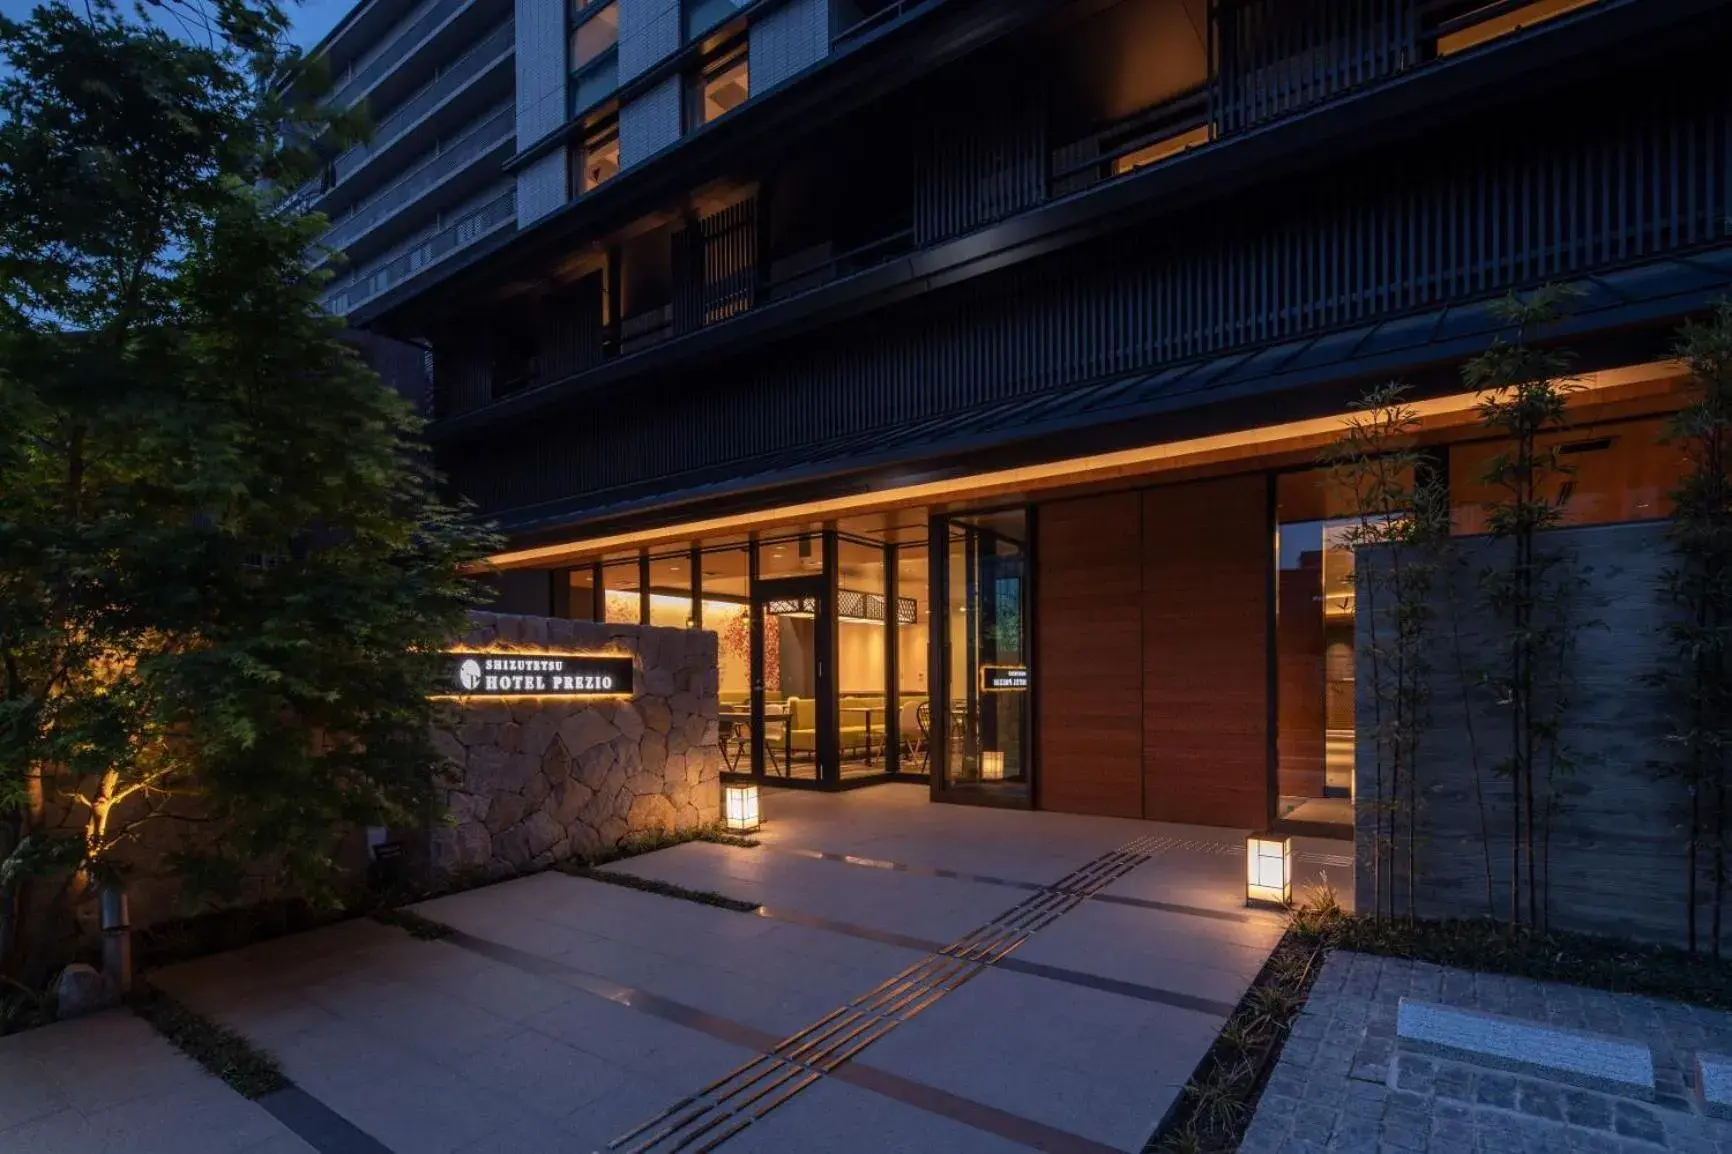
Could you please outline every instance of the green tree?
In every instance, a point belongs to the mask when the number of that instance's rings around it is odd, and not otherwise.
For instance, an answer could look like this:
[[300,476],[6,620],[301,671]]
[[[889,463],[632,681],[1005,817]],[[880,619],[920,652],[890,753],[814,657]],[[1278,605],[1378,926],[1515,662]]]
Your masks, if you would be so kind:
[[165,860],[197,892],[232,893],[242,863],[268,862],[282,884],[329,894],[335,842],[346,829],[423,817],[432,800],[431,685],[440,647],[477,595],[463,573],[492,543],[436,491],[414,413],[347,348],[317,299],[329,276],[304,262],[322,226],[284,196],[315,171],[313,155],[295,143],[347,130],[316,112],[317,77],[277,47],[286,23],[271,1],[219,0],[210,8],[155,6],[127,16],[107,0],[38,6],[26,22],[0,21],[0,43],[11,68],[0,80],[0,865],[0,964],[38,977],[67,947],[68,913],[122,873],[130,844],[154,825],[186,837]]
[[1431,724],[1431,660],[1436,624],[1433,591],[1449,540],[1448,494],[1433,460],[1416,444],[1421,422],[1403,384],[1391,383],[1371,389],[1352,405],[1339,438],[1322,453],[1332,481],[1349,500],[1353,518],[1344,538],[1356,557],[1354,577],[1360,634],[1355,643],[1364,659],[1371,725],[1359,727],[1370,736],[1372,796],[1357,803],[1371,813],[1373,828],[1370,849],[1374,915],[1393,916],[1397,909],[1396,868],[1399,863],[1406,880],[1405,916],[1415,917],[1423,784],[1419,774],[1421,741]]
[[1668,531],[1674,559],[1665,576],[1665,590],[1679,612],[1667,625],[1671,657],[1655,676],[1678,708],[1667,737],[1677,754],[1660,768],[1683,782],[1690,802],[1686,846],[1686,911],[1688,948],[1699,949],[1700,879],[1705,856],[1711,881],[1709,941],[1713,956],[1721,955],[1729,814],[1728,751],[1732,746],[1732,302],[1722,302],[1708,321],[1687,325],[1679,337],[1677,354],[1691,365],[1695,395],[1672,419],[1668,440],[1681,451],[1687,469],[1672,492],[1673,512]]
[[1549,902],[1549,838],[1560,797],[1555,778],[1573,765],[1573,755],[1563,740],[1563,723],[1575,638],[1581,624],[1571,617],[1581,592],[1581,576],[1567,551],[1546,545],[1542,532],[1561,524],[1570,471],[1550,434],[1567,426],[1568,397],[1577,387],[1570,378],[1571,354],[1534,342],[1540,329],[1557,319],[1569,292],[1550,286],[1523,298],[1512,295],[1497,306],[1498,315],[1516,328],[1515,340],[1500,339],[1463,366],[1463,380],[1478,396],[1480,423],[1503,438],[1504,447],[1490,460],[1481,479],[1497,496],[1485,505],[1489,536],[1507,545],[1507,558],[1482,572],[1478,591],[1482,610],[1506,629],[1493,665],[1483,683],[1508,718],[1508,750],[1493,768],[1510,782],[1509,924],[1546,928]]

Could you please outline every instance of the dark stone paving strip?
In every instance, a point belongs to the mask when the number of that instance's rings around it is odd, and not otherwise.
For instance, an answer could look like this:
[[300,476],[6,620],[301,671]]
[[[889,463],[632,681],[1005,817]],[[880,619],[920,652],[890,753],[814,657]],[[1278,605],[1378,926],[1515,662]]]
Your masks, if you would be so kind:
[[257,1099],[258,1104],[301,1139],[322,1154],[393,1154],[389,1148],[351,1123],[300,1087],[292,1085]]
[[[1170,990],[1095,975],[1080,971],[1007,957],[990,963],[993,967],[1160,1004],[1191,1010],[1224,1018],[1229,1017],[1236,1007],[1232,1004]],[[760,907],[756,913],[761,917],[934,954],[945,947],[942,943],[788,910]]]
[[1028,1147],[1053,1154],[1124,1154],[1117,1148],[1034,1121],[964,1097],[869,1066],[851,1062],[831,1072],[828,1076],[940,1116],[948,1118]]
[[[537,976],[551,977],[595,995],[768,1056],[783,1040],[767,1032],[513,947],[456,930],[439,940]],[[1036,1149],[1061,1154],[1123,1154],[1111,1146],[872,1067],[852,1061],[828,1075],[910,1106]],[[389,1154],[379,1145],[350,1147],[324,1146],[301,1134],[325,1154]]]
[[[759,848],[788,855],[926,877],[966,881],[1036,892],[1050,888],[1037,883],[937,868],[924,867],[898,862],[803,848],[764,845]],[[1248,923],[1251,916],[1241,912],[1206,908],[1119,895],[1093,894],[1088,900],[1237,923]]]

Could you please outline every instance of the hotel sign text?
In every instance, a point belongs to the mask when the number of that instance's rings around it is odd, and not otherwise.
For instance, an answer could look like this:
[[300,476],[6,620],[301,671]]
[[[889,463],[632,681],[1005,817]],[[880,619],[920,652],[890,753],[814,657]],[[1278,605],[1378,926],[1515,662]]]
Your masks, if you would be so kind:
[[987,692],[1026,691],[1029,687],[1029,672],[1027,666],[982,666],[981,671],[981,690]]
[[574,656],[496,653],[451,653],[446,683],[450,694],[467,697],[628,695],[632,692],[633,660],[628,656]]

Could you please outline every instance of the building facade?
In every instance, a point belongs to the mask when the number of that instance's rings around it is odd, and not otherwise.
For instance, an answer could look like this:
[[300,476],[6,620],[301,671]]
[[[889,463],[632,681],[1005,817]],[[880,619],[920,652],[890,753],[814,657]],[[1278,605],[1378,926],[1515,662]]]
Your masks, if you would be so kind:
[[1732,289],[1732,100],[1716,77],[1732,22],[1705,0],[516,0],[512,144],[477,161],[472,194],[511,197],[511,220],[332,301],[355,325],[432,349],[434,446],[449,483],[510,535],[497,575],[502,609],[590,620],[695,625],[719,634],[722,748],[732,775],[830,789],[917,777],[937,799],[1347,836],[1352,824],[1357,711],[1350,508],[1317,459],[1368,386],[1407,382],[1463,536],[1483,532],[1487,440],[1459,366],[1508,330],[1490,307],[1509,293],[1557,283],[1575,290],[1565,316],[1544,334],[1577,354],[1565,520],[1582,525],[1662,518],[1677,465],[1659,434],[1683,396],[1684,370],[1668,358],[1674,328]]

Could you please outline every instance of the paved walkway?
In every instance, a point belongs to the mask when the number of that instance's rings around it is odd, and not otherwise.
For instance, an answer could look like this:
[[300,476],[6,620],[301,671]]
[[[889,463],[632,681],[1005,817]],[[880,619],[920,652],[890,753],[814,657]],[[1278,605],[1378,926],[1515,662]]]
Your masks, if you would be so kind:
[[263,1107],[242,1097],[175,1049],[147,1023],[122,1009],[0,1038],[0,1151],[16,1154],[282,1154],[314,1151]]
[[[550,872],[428,902],[418,909],[460,931],[433,943],[372,922],[353,922],[159,972],[158,984],[274,1052],[301,1089],[384,1148],[403,1152],[597,1150],[636,1130],[617,1150],[663,1151],[692,1136],[685,1150],[1008,1151],[1031,1148],[1087,1154],[1139,1150],[1281,933],[1279,918],[1243,909],[1243,841],[1229,832],[1129,821],[930,805],[919,787],[881,787],[844,795],[769,793],[760,849],[692,843],[610,867],[765,903],[764,914],[743,914]],[[1314,842],[1301,870],[1342,869],[1336,843]]]
[[[1702,1116],[1687,1083],[1695,1052],[1732,1053],[1732,1015],[1656,999],[1496,975],[1478,974],[1409,961],[1340,952],[1330,956],[1272,1074],[1241,1149],[1242,1154],[1355,1154],[1376,1151],[1440,1154],[1642,1154],[1732,1154],[1732,1123]],[[1649,1103],[1560,1084],[1551,1080],[1411,1053],[1396,1045],[1396,1011],[1403,997],[1621,1038],[1649,1045],[1655,1063],[1655,1102]]]

